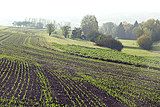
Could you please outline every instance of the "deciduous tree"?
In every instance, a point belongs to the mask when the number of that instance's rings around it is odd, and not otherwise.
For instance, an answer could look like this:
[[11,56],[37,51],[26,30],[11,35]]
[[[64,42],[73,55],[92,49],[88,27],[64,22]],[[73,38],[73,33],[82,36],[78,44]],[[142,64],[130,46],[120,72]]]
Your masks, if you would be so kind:
[[105,22],[107,23],[102,23],[104,24],[100,27],[99,32],[105,34],[106,36],[111,35],[115,34],[114,33],[114,32],[113,28],[117,26],[113,23],[111,22]]
[[47,30],[49,34],[49,37],[54,30],[55,32],[55,25],[51,23],[52,24],[47,24],[46,27],[47,25]]
[[143,36],[144,32],[143,28],[137,28],[136,30],[137,38],[139,38],[142,34]]
[[81,28],[85,36],[89,31],[94,31],[98,32],[98,23],[97,18],[93,15],[88,15],[84,16],[84,17],[81,22]]
[[72,32],[72,34],[71,38],[81,38],[82,31],[81,28],[76,28],[76,26]]
[[126,36],[125,30],[123,26],[122,21],[117,28],[116,32],[116,36],[119,38],[125,38]]
[[102,34],[100,33],[99,33],[93,30],[94,31],[90,31],[86,34],[87,40],[94,42],[95,42],[98,36]]
[[60,29],[62,29],[62,34],[63,34],[66,39],[69,33],[69,31],[71,27],[69,26],[64,26]]

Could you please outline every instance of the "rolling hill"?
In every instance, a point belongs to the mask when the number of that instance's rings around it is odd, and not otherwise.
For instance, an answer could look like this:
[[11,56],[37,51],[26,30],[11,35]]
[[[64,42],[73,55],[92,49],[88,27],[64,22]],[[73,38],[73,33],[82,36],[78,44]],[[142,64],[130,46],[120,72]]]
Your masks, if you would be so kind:
[[[159,92],[160,88],[159,81],[160,83],[160,72],[156,70],[151,70],[133,66],[129,65],[115,63],[99,60],[88,58],[80,57],[76,55],[66,54],[62,48],[60,53],[57,46],[51,46],[47,39],[43,30],[34,29],[14,28],[9,28],[5,29],[1,28],[0,31],[0,98],[0,106],[56,106],[80,106],[84,107],[91,106],[117,107],[134,106],[160,106],[160,96]],[[80,48],[87,48],[87,46],[83,46]],[[78,41],[79,44],[84,41]],[[96,48],[94,46],[88,49]],[[65,40],[62,36],[60,39]],[[86,51],[86,54],[90,53]],[[105,49],[110,51],[110,49]],[[105,48],[98,48],[101,49]]]

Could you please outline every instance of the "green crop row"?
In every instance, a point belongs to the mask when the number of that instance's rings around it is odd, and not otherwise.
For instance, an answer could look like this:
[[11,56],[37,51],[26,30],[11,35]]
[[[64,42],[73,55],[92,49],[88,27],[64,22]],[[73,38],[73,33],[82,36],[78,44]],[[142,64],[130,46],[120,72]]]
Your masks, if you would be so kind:
[[[91,92],[87,90],[87,87],[83,85],[83,84],[82,82],[81,87],[76,81],[72,80],[73,76],[68,73],[69,72],[58,70],[52,70],[51,69],[50,74],[58,78],[61,85],[64,89],[71,100],[72,102],[75,107],[76,105],[75,106],[76,102],[79,106],[83,106],[87,107],[87,105],[98,106],[108,106],[106,105],[95,95]],[[71,99],[76,99],[76,101],[74,101]]]
[[77,45],[72,45],[74,44],[70,45],[70,44],[65,45],[59,44],[52,42],[51,44],[54,48],[62,50],[66,52],[73,53],[73,54],[77,54],[79,56],[95,58],[97,57],[97,59],[102,59],[106,60],[108,59],[110,61],[124,63],[132,64],[136,65],[147,66],[160,67],[160,62],[151,60],[152,59],[148,59],[144,57],[133,55],[129,55],[124,53],[118,52],[114,50],[110,49],[106,49],[96,48],[88,47]]
[[[53,50],[45,39],[35,36],[29,36],[22,34],[22,35],[17,33],[13,34],[4,33],[4,37],[5,36],[11,35],[2,41],[0,47],[0,53],[2,53],[0,56],[0,94],[2,95],[0,98],[0,106],[14,106],[18,103],[18,106],[81,106],[105,106],[110,105],[107,99],[111,99],[110,101],[114,100],[113,104],[119,102],[123,103],[120,105],[135,106],[148,106],[146,105],[155,106],[159,106],[160,102],[159,88],[160,88],[159,84],[160,80],[159,72],[135,67],[131,66],[113,63],[108,62],[99,60],[89,59],[81,57],[73,56],[74,54],[83,56],[88,57],[92,57],[100,59],[101,56],[95,56],[104,53],[102,56],[107,55],[111,57],[107,59],[115,59],[114,55],[121,56],[123,55],[127,57],[127,55],[119,52],[107,49],[91,48],[81,46],[73,45],[62,45],[58,44],[53,48],[61,47],[61,50],[65,49],[71,53],[71,51],[73,55],[66,54]],[[133,56],[133,60],[143,59],[143,57]],[[44,48],[37,46],[38,42],[46,48]],[[69,105],[66,104],[66,99],[69,103],[70,101]],[[145,59],[146,61],[149,59]],[[10,87],[6,86],[10,85]]]
[[[19,106],[22,105],[28,105],[51,106],[61,106],[58,104],[52,103],[52,98],[50,94],[50,89],[48,79],[44,77],[43,73],[40,71],[44,71],[40,67],[28,64],[26,63],[14,60],[9,60],[6,58],[2,58],[0,61],[2,70],[0,72],[2,81],[0,81],[1,88],[0,89],[1,94],[2,92],[0,99],[1,106],[10,106],[17,105],[17,102]],[[37,93],[36,97],[39,93],[41,97],[39,100],[35,98],[31,100],[30,98],[34,97],[33,96],[30,92],[32,92]],[[44,94],[45,98],[41,98]],[[34,67],[35,70],[33,70]],[[36,79],[36,81],[33,80]],[[40,94],[39,92],[40,90]],[[36,70],[35,68],[36,67]],[[38,85],[39,84],[41,85]]]

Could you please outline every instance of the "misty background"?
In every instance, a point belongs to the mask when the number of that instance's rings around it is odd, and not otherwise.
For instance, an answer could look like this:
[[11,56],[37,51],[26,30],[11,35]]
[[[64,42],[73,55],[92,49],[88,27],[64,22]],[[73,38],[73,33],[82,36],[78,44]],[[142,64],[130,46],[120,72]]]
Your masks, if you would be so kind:
[[1,9],[0,18],[0,25],[5,26],[12,26],[13,21],[24,21],[26,17],[27,18],[35,18],[39,19],[40,18],[45,19],[54,20],[59,23],[60,22],[67,22],[67,21],[71,22],[71,26],[73,30],[74,27],[79,27],[80,23],[84,16],[88,14],[97,16],[96,17],[98,22],[99,27],[100,26],[104,23],[108,22],[112,22],[118,25],[122,22],[125,21],[132,24],[137,20],[139,24],[143,21],[146,21],[153,18],[156,19],[160,19],[160,13],[158,7],[159,7],[159,3],[155,0],[150,1],[140,0],[142,1],[136,0],[132,1],[122,0],[121,1],[117,0],[108,1],[104,0],[94,0],[96,1],[88,0],[75,1],[73,0],[45,0],[41,1],[37,0],[22,0],[24,1],[18,0],[3,0],[5,1],[1,1],[0,11]]

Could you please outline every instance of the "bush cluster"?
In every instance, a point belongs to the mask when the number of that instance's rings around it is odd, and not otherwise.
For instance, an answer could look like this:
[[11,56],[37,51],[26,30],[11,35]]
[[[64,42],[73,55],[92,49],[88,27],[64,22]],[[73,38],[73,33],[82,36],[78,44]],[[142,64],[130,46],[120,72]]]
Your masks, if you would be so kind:
[[95,42],[97,37],[100,35],[101,35],[101,34],[95,31],[89,31],[86,35],[88,41],[90,41]]
[[121,42],[113,38],[111,37],[113,36],[108,36],[106,37],[105,35],[101,35],[97,37],[96,42],[97,45],[107,47],[113,49],[117,49],[115,50],[121,51],[123,48],[123,46]]
[[141,35],[143,36],[140,36],[137,40],[138,45],[142,48],[148,50],[150,50],[152,47],[152,43],[153,43],[150,37],[146,35]]
[[123,48],[123,46],[121,42],[113,38],[111,35],[107,36],[104,35],[95,31],[91,31],[89,32],[88,32],[86,36],[87,36],[87,40],[94,42],[98,45],[100,46],[107,47],[113,49],[117,49],[115,50],[121,51]]

